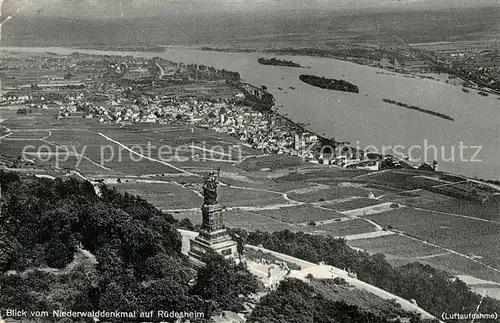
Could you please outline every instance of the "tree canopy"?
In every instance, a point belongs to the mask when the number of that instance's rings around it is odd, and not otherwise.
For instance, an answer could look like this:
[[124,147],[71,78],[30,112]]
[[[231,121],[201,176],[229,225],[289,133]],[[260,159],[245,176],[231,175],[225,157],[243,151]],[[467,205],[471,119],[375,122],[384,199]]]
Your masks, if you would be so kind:
[[[141,198],[106,187],[101,187],[102,196],[97,196],[92,185],[88,182],[72,178],[67,180],[30,177],[20,177],[14,174],[0,171],[0,184],[2,188],[0,230],[0,311],[11,308],[17,308],[48,311],[57,309],[87,311],[93,310],[146,311],[162,309],[181,312],[188,311],[204,313],[204,318],[195,322],[203,322],[220,309],[242,307],[238,297],[253,292],[256,287],[256,279],[244,268],[211,255],[206,266],[198,271],[181,252],[181,238],[177,230],[180,223],[168,214],[164,214]],[[192,287],[190,282],[197,278],[199,282]]]

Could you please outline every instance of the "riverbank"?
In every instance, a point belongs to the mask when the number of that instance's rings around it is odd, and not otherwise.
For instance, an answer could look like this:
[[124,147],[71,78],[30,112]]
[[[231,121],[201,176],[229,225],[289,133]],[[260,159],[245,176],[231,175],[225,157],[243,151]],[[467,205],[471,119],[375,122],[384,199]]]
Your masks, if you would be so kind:
[[86,45],[77,47],[78,49],[93,50],[113,51],[128,52],[132,51],[139,52],[147,52],[160,53],[166,51],[163,47],[155,45],[133,46],[119,46],[97,45],[91,45],[85,46]]

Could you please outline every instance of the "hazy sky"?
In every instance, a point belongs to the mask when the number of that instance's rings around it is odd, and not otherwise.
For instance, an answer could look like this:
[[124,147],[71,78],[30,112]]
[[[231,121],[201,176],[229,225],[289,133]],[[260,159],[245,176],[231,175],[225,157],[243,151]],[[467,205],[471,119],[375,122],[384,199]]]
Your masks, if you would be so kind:
[[129,17],[159,15],[167,15],[194,12],[225,12],[258,11],[262,10],[267,11],[293,9],[311,9],[332,10],[375,8],[399,9],[442,8],[477,6],[500,6],[500,0],[4,0],[4,15],[13,8],[26,3],[20,14],[34,14],[44,16],[82,17]]

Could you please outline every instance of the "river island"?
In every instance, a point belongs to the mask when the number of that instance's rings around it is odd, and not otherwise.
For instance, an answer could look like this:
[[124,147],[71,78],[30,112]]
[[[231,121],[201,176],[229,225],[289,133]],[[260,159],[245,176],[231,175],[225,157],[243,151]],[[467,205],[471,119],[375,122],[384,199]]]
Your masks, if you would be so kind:
[[278,59],[275,57],[274,57],[270,59],[263,58],[259,58],[258,61],[259,64],[266,65],[280,66],[291,67],[301,68],[303,67],[299,64],[292,61],[282,60]]
[[313,86],[325,89],[340,91],[355,93],[359,93],[359,87],[353,84],[341,79],[337,80],[338,79],[329,79],[324,77],[320,77],[312,75],[305,75],[303,74],[298,77],[303,82]]
[[452,121],[454,121],[455,120],[451,117],[447,115],[437,112],[434,111],[421,108],[404,103],[389,99],[383,97],[382,101],[386,103],[393,104],[407,109],[414,110],[424,113],[428,114],[444,119]]

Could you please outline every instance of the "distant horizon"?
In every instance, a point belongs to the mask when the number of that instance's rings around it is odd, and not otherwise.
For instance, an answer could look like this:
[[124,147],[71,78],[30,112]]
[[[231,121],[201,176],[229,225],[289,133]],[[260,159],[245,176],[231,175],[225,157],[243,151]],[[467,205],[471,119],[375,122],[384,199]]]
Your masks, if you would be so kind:
[[[204,15],[217,16],[236,15],[234,16],[251,14],[274,15],[277,13],[293,13],[298,14],[302,13],[306,14],[317,13],[335,13],[341,16],[348,15],[355,15],[385,13],[433,12],[454,11],[495,9],[498,6],[488,5],[484,6],[470,7],[452,7],[444,8],[440,7],[436,8],[428,7],[400,8],[393,7],[389,8],[382,8],[372,7],[360,9],[361,8],[345,8],[337,9],[333,8],[327,9],[282,9],[274,11],[255,11],[250,13],[242,11],[232,11],[234,12],[221,11],[199,12],[195,11],[185,12],[176,14],[175,16],[191,16]],[[86,20],[124,20],[133,19],[156,18],[172,18],[172,16],[156,14],[147,16],[133,15],[121,17],[122,16],[94,16],[96,17],[85,16],[73,17],[58,15],[43,16],[43,18],[77,19]],[[36,16],[29,13],[23,13],[19,13],[19,17],[31,18]],[[499,11],[499,19],[500,17],[500,9]]]
[[472,38],[477,39],[478,35],[497,35],[500,30],[496,11],[485,7],[471,9],[395,10],[319,10],[309,9],[265,12],[257,13],[229,13],[221,12],[206,14],[195,12],[180,14],[174,16],[106,18],[96,17],[90,19],[86,17],[36,17],[19,14],[2,27],[2,46],[59,46],[63,47],[97,45],[133,45],[156,44],[169,45],[216,44],[254,47],[309,47],[313,44],[328,47],[328,41],[333,35],[359,38],[362,43],[368,36],[371,40],[382,35],[395,35],[409,43],[418,43],[460,38]]
[[189,0],[182,1],[162,0],[89,0],[74,1],[68,0],[0,0],[2,18],[7,17],[12,14],[29,17],[36,16],[46,18],[99,19],[141,18],[154,17],[164,17],[205,14],[215,15],[220,14],[240,14],[251,13],[255,14],[279,12],[312,12],[316,11],[345,13],[374,12],[388,12],[433,11],[445,10],[493,8],[499,10],[500,16],[500,4],[495,0],[482,0],[478,1],[458,0],[326,0],[309,3],[295,0],[209,0],[205,1]]

